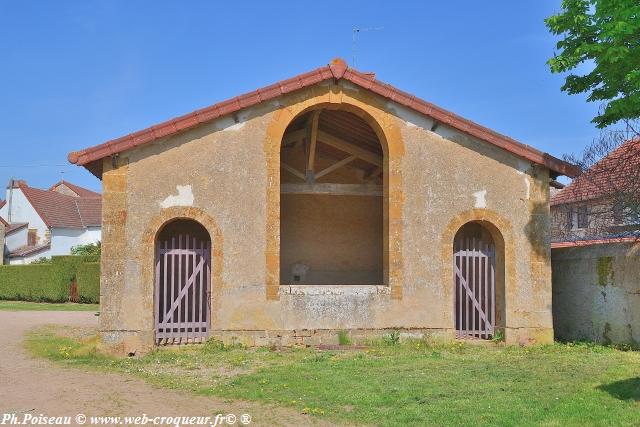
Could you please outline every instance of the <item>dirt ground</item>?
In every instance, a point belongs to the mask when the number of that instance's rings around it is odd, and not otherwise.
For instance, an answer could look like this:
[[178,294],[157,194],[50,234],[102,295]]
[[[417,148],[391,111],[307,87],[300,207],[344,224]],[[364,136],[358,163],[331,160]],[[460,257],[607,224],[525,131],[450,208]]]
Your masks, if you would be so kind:
[[46,360],[33,358],[23,347],[24,333],[30,329],[44,324],[59,324],[73,326],[97,326],[97,319],[92,312],[18,312],[0,311],[0,415],[8,413],[16,414],[19,420],[26,413],[50,416],[71,416],[72,421],[78,413],[89,416],[175,416],[210,416],[217,413],[234,414],[238,417],[237,425],[242,425],[239,418],[243,413],[251,416],[251,425],[332,425],[289,409],[273,407],[250,402],[224,400],[157,388],[138,379],[116,374],[61,367]]

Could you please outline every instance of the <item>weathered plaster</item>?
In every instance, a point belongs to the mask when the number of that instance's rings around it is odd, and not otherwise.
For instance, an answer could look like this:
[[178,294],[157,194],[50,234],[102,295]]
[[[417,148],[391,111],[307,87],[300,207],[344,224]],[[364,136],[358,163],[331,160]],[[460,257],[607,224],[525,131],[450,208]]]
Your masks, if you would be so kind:
[[553,269],[554,327],[559,338],[565,340],[586,340],[607,343],[640,345],[640,267],[640,243],[621,243],[557,249],[552,249]]
[[[103,191],[103,264],[101,329],[104,345],[118,352],[145,352],[153,346],[153,256],[155,235],[165,222],[177,217],[196,219],[208,229],[212,240],[212,329],[215,336],[258,343],[273,339],[281,343],[330,341],[338,329],[350,329],[355,336],[375,335],[397,327],[407,334],[434,334],[451,339],[454,331],[452,266],[453,236],[466,221],[482,221],[504,244],[503,302],[500,320],[509,343],[549,342],[553,340],[548,240],[548,172],[490,144],[438,127],[434,133],[430,119],[414,115],[367,91],[339,83],[317,85],[279,98],[276,102],[261,105],[135,149],[121,155],[114,169],[110,158],[104,162]],[[280,142],[287,127],[295,117],[316,108],[345,109],[364,119],[377,134],[384,150],[383,243],[383,283],[343,289],[317,287],[297,288],[280,283]],[[177,186],[189,185],[194,199],[184,202]],[[474,193],[486,191],[484,207],[478,209]],[[184,204],[188,206],[160,206],[169,196],[176,196],[165,205]]]

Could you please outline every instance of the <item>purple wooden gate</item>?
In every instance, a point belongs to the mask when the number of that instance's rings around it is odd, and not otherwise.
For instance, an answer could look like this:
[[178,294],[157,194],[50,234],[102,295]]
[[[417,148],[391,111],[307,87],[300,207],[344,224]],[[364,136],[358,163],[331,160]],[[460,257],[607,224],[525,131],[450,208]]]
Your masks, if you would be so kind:
[[455,316],[457,338],[477,338],[488,339],[493,337],[495,325],[495,248],[493,242],[473,237],[459,236],[454,242]]
[[209,334],[210,326],[210,242],[200,240],[192,236],[180,234],[168,240],[158,242],[156,252],[155,293],[155,335],[157,344],[200,342],[204,341]]

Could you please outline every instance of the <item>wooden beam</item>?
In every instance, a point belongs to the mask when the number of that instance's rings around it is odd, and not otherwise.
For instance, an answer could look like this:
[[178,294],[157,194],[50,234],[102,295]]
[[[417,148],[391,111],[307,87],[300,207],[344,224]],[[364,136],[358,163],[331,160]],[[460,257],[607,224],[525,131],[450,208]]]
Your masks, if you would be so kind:
[[381,197],[383,194],[383,190],[381,185],[362,184],[344,184],[322,183],[317,183],[313,184],[281,184],[281,194],[314,194],[333,195],[356,196],[372,196]]
[[287,171],[304,181],[305,179],[305,174],[304,174],[293,167],[281,161],[280,166],[281,164],[281,168]]
[[321,142],[352,155],[353,155],[367,162],[381,167],[383,164],[382,156],[355,145],[325,132],[319,129],[318,134],[318,140]]
[[357,158],[356,156],[351,156],[339,161],[336,163],[315,174],[315,178],[320,178],[349,163]]
[[318,131],[318,126],[321,110],[317,110],[312,113],[310,128],[309,145],[309,155],[307,165],[307,172],[311,171],[312,173],[314,172],[316,152],[317,139]]

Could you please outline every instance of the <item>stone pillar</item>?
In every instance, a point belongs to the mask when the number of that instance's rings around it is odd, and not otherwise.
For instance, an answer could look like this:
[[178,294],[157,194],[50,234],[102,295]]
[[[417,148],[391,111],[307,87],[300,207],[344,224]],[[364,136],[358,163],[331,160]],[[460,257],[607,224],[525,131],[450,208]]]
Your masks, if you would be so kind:
[[139,301],[133,301],[127,290],[125,271],[127,259],[131,255],[128,251],[126,231],[128,215],[127,206],[127,183],[128,163],[126,158],[119,157],[114,165],[110,157],[104,160],[102,180],[103,184],[101,263],[100,308],[100,323],[99,330],[100,336],[99,351],[120,355],[144,353],[149,350],[149,345],[143,345],[139,342],[137,317],[139,309]]

